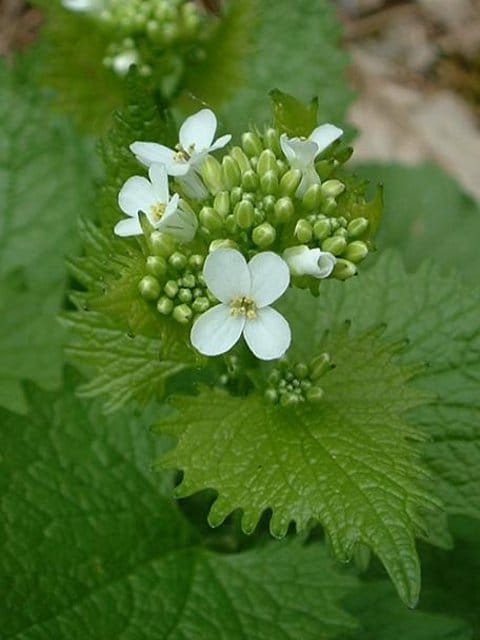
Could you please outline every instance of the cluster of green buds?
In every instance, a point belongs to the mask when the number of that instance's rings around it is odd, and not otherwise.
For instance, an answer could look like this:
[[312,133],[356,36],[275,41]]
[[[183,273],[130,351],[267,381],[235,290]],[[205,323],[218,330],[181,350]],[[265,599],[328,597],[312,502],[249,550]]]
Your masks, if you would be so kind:
[[194,317],[206,311],[217,301],[206,287],[202,272],[205,256],[187,249],[178,247],[172,237],[158,231],[153,231],[147,238],[150,255],[146,256],[145,269],[145,274],[138,283],[139,294],[146,300],[155,304],[158,311],[162,316],[170,316],[177,322],[181,324],[189,324]]
[[299,362],[291,366],[286,359],[280,360],[278,364],[273,370],[268,379],[265,395],[266,400],[272,404],[279,404],[284,407],[293,407],[305,402],[317,403],[322,400],[324,392],[318,381],[333,367],[328,353],[322,353],[309,363]]

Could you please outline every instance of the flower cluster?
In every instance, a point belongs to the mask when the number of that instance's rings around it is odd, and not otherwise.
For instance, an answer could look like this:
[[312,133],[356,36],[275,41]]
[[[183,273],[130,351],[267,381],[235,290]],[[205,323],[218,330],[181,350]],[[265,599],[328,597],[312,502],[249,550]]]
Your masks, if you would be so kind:
[[[132,64],[137,64],[142,75],[151,75],[153,68],[148,51],[155,51],[161,54],[169,53],[168,68],[173,69],[182,57],[175,57],[175,51],[181,51],[184,44],[192,52],[192,44],[200,45],[208,36],[213,25],[195,2],[187,0],[119,0],[62,0],[63,6],[68,10],[84,13],[97,22],[102,29],[115,35],[105,54],[103,62],[119,76],[125,75]],[[202,56],[201,47],[196,50],[195,55]]]
[[[120,236],[145,235],[147,251],[144,276],[139,283],[140,295],[156,306],[159,313],[185,325],[190,325],[190,342],[202,355],[211,356],[228,353],[242,336],[252,353],[261,360],[281,359],[290,345],[291,333],[287,320],[270,306],[292,286],[308,287],[316,292],[321,281],[333,278],[344,280],[357,273],[357,266],[370,252],[370,223],[363,185],[351,187],[347,178],[339,179],[337,170],[349,154],[340,145],[341,130],[329,124],[316,127],[307,139],[290,137],[271,127],[263,133],[248,131],[242,137],[242,144],[224,151],[232,136],[224,135],[216,139],[217,119],[211,110],[203,109],[185,120],[180,129],[178,143],[173,149],[151,141],[136,141],[129,147],[148,172],[148,178],[140,175],[129,178],[119,193],[119,207],[128,217],[117,223],[115,233]],[[313,364],[288,370],[282,364],[268,390],[269,400],[286,404],[322,397],[316,381],[323,366]],[[223,156],[220,161],[211,154],[223,149]]]
[[309,363],[299,362],[291,366],[286,359],[281,360],[269,376],[267,388],[265,392],[265,398],[272,404],[279,404],[285,407],[292,407],[304,402],[319,402],[323,397],[324,393],[319,383],[320,379],[333,367],[329,354],[323,352]]

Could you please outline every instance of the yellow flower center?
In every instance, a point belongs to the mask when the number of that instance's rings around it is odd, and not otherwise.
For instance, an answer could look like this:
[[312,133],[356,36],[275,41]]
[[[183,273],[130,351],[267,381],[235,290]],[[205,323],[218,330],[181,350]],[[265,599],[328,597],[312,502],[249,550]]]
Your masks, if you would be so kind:
[[152,206],[150,211],[151,213],[152,220],[155,222],[159,222],[161,219],[166,209],[166,204],[160,203],[156,203],[156,204]]
[[242,315],[246,316],[246,318],[250,320],[256,318],[257,314],[257,308],[255,302],[249,298],[243,296],[233,299],[230,303],[230,314],[235,317]]
[[179,143],[175,146],[176,151],[174,155],[174,161],[181,163],[185,163],[190,160],[195,148],[195,144],[189,145],[188,149],[184,149]]

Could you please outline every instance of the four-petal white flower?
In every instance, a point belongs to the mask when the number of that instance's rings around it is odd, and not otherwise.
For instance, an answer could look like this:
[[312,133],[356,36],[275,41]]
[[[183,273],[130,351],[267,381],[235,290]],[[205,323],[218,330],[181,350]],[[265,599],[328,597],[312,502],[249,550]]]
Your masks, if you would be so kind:
[[286,249],[283,253],[283,257],[290,269],[291,275],[298,276],[306,275],[321,279],[329,276],[332,272],[336,263],[336,259],[334,255],[329,252],[323,252],[318,248],[311,249],[304,245],[299,245]]
[[284,133],[280,137],[280,144],[283,152],[291,168],[300,170],[302,178],[297,190],[296,194],[301,197],[312,184],[318,184],[321,182],[315,168],[315,158],[343,134],[341,129],[331,124],[324,124],[314,129],[307,139],[301,139],[297,137],[289,138]]
[[282,315],[269,306],[283,294],[288,287],[290,280],[288,265],[274,252],[263,252],[254,256],[248,264],[241,253],[233,249],[218,249],[209,255],[205,262],[203,273],[207,287],[221,302],[200,316],[193,325],[191,332],[191,343],[201,353],[208,356],[215,356],[229,351],[243,334],[247,344],[255,356],[263,360],[269,360],[281,357],[289,347],[291,340],[291,333],[289,325]]
[[203,109],[184,120],[179,132],[179,142],[174,150],[157,143],[136,141],[129,147],[143,165],[149,166],[153,163],[162,162],[165,166],[168,174],[172,176],[186,176],[192,169],[196,170],[208,154],[213,151],[224,147],[232,139],[230,134],[221,137],[214,141],[217,124],[216,115],[209,109]]
[[174,194],[170,199],[168,184],[168,178],[165,168],[162,164],[152,164],[149,170],[149,179],[139,176],[133,176],[126,181],[121,190],[118,197],[118,203],[123,212],[127,214],[130,218],[117,223],[113,231],[118,235],[124,237],[142,234],[143,232],[139,219],[139,212],[145,213],[151,225],[156,229],[171,235],[182,242],[189,242],[195,235],[198,223],[194,213],[183,211],[179,205],[179,194]]

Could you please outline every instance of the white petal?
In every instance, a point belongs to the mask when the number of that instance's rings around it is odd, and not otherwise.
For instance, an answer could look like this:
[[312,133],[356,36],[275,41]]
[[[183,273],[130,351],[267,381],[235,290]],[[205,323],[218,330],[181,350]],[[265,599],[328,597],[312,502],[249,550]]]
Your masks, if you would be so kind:
[[184,193],[187,197],[195,199],[200,200],[204,198],[209,194],[202,180],[195,171],[191,171],[186,174],[178,177],[178,181],[183,189]]
[[215,356],[226,352],[237,342],[240,337],[246,321],[244,316],[231,316],[229,307],[223,304],[219,304],[200,316],[193,325],[190,336],[191,341],[193,346],[201,353],[208,356]]
[[123,212],[131,216],[136,216],[140,210],[145,213],[149,213],[151,207],[156,204],[156,198],[151,184],[146,178],[139,176],[133,176],[126,181],[121,190],[118,197],[118,203]]
[[289,266],[292,275],[300,276],[307,275],[319,278],[325,278],[329,276],[335,266],[336,260],[334,256],[328,252],[322,252],[319,248],[310,249],[305,245],[301,245],[289,248],[284,251],[283,256]]
[[251,284],[250,273],[245,259],[239,251],[232,249],[217,249],[207,257],[204,266],[203,273],[207,286],[217,299],[225,303],[229,303],[233,299],[242,296],[250,296]]
[[130,236],[139,235],[143,233],[143,231],[138,218],[130,218],[122,220],[115,225],[114,230],[115,234],[121,237],[126,237]]
[[301,181],[297,189],[296,193],[297,197],[302,197],[306,191],[311,185],[316,184],[320,184],[321,182],[320,178],[316,171],[313,161],[309,166],[303,168]]
[[62,0],[62,5],[66,8],[73,11],[86,11],[90,10],[94,7],[94,3],[90,0]]
[[174,159],[175,151],[158,143],[146,142],[137,141],[130,145],[130,149],[141,163],[148,167],[154,163],[161,163],[165,165],[167,171],[171,176],[169,168],[177,164]]
[[227,135],[222,136],[215,141],[209,148],[209,151],[213,151],[225,147],[230,141],[232,137],[230,134],[225,134]]
[[324,150],[331,144],[336,140],[342,136],[343,130],[331,124],[325,124],[318,127],[310,134],[309,139],[314,142],[318,145],[318,150],[317,155]]
[[198,152],[209,148],[213,140],[217,126],[217,121],[214,113],[209,109],[203,109],[185,120],[180,129],[179,136],[180,146],[188,152],[191,145],[195,145],[195,151]]
[[308,140],[301,140],[297,138],[289,139],[289,144],[292,151],[295,155],[295,160],[291,162],[289,161],[292,166],[296,163],[297,164],[296,168],[303,169],[313,165],[315,158],[319,151],[318,146],[315,142]]
[[251,288],[250,293],[258,308],[264,307],[270,304],[279,298],[285,291],[288,287],[290,280],[290,272],[287,263],[279,256],[272,252],[263,252],[254,256],[248,264],[251,278]]
[[247,320],[244,330],[244,337],[250,349],[258,359],[269,360],[279,358],[285,353],[289,346],[291,341],[291,331],[288,323],[283,316],[271,307],[265,307],[257,311],[257,317],[251,320]]
[[158,202],[165,204],[169,202],[169,198],[168,175],[164,164],[158,164],[156,163],[151,165],[149,172],[150,181],[151,181],[154,193]]
[[182,210],[178,206],[178,194],[175,194],[169,204],[165,212],[160,221],[156,224],[156,228],[174,237],[181,242],[186,243],[191,241],[194,237],[196,233],[198,225],[197,219],[194,213]]
[[295,160],[296,156],[290,144],[290,139],[283,133],[280,137],[280,145],[283,152],[287,160],[291,164]]

